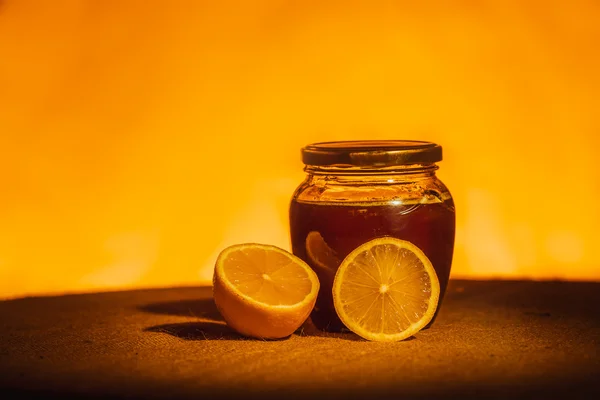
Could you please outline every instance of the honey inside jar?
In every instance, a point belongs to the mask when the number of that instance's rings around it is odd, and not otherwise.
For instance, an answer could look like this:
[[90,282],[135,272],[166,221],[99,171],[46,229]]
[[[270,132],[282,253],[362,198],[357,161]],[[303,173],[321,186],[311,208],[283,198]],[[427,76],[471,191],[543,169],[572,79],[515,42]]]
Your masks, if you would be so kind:
[[303,149],[303,160],[306,165],[307,178],[296,190],[290,205],[290,224],[292,248],[293,253],[308,263],[317,274],[321,283],[321,288],[311,318],[317,328],[329,331],[339,331],[344,328],[335,311],[331,294],[334,275],[341,261],[355,248],[366,242],[379,237],[388,236],[410,241],[422,250],[432,263],[440,282],[440,303],[447,285],[452,261],[455,231],[455,212],[453,200],[447,188],[435,175],[437,161],[441,160],[441,148],[433,143],[404,141],[334,142],[310,145]]

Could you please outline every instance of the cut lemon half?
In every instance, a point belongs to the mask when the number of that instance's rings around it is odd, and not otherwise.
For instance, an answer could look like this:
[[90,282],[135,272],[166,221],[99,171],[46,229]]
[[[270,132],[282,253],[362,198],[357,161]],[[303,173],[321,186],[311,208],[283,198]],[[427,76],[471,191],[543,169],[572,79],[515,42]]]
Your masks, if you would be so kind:
[[251,243],[231,246],[223,250],[217,258],[213,282],[213,292],[216,305],[227,324],[242,335],[268,339],[282,338],[290,335],[304,323],[314,306],[319,289],[319,282],[316,275],[305,262],[286,251],[275,246]]
[[333,287],[333,299],[336,312],[346,327],[363,338],[375,341],[398,341],[408,338],[426,326],[434,316],[437,307],[440,291],[439,282],[435,271],[430,261],[420,249],[410,242],[390,237],[373,239],[353,250],[342,262],[335,276]]

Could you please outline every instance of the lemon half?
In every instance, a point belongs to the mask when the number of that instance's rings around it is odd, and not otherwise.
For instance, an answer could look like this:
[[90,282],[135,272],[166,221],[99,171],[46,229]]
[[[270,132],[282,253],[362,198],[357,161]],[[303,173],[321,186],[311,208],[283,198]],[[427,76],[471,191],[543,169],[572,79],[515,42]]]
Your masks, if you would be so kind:
[[282,338],[290,335],[304,323],[314,306],[319,289],[319,282],[316,275],[305,262],[286,251],[275,246],[251,243],[230,246],[221,252],[216,262],[213,283],[213,294],[216,305],[227,324],[242,335],[259,338],[270,339]]

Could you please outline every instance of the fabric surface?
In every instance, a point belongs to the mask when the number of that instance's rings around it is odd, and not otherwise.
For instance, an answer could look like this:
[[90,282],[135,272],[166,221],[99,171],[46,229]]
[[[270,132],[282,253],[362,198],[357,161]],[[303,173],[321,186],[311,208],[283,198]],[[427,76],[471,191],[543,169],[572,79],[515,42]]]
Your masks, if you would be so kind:
[[162,289],[18,299],[0,302],[0,384],[3,398],[22,395],[45,397],[52,394],[64,397],[181,398],[210,398],[240,396],[259,398],[353,398],[379,396],[399,398],[513,397],[529,398],[554,396],[593,397],[599,394],[600,360],[598,352],[600,348],[600,283],[468,281],[451,281],[443,306],[432,328],[418,333],[414,338],[398,343],[367,342],[352,334],[329,334],[318,331],[308,323],[288,339],[273,341],[245,339],[232,332],[220,318],[212,300],[211,287]]

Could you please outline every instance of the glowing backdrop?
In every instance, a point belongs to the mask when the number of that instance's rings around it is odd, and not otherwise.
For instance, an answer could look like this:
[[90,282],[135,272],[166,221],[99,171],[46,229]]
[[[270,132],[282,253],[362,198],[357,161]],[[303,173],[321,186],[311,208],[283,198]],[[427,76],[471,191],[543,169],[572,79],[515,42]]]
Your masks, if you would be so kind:
[[600,3],[593,1],[553,2],[540,1],[420,2],[164,1],[70,1],[0,0],[0,297],[42,293],[193,284],[211,279],[214,257],[225,245],[244,241],[267,242],[288,248],[287,207],[292,191],[303,178],[299,147],[314,141],[371,138],[411,138],[442,143],[446,154],[439,175],[453,192],[457,206],[458,229],[453,277],[600,279],[599,199],[600,193]]

